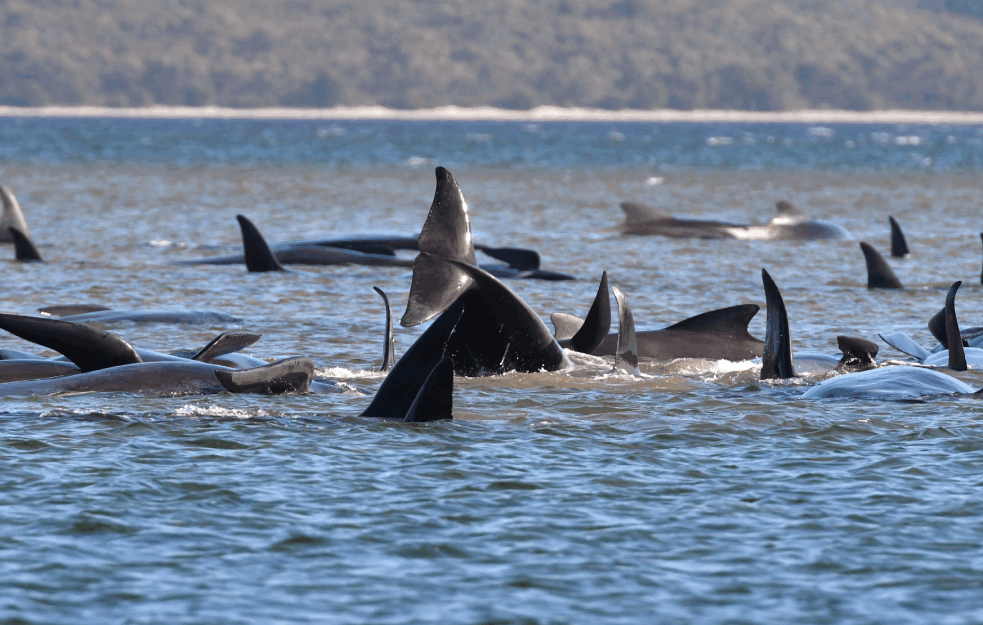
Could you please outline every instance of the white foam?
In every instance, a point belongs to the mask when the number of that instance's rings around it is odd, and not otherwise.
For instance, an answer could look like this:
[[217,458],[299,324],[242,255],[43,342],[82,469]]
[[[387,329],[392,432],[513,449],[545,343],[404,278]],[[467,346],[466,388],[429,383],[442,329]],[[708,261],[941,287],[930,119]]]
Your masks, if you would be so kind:
[[341,367],[328,367],[330,368],[316,369],[314,374],[316,378],[322,378],[335,380],[344,379],[369,379],[382,378],[386,377],[387,372],[372,369],[352,370]]
[[186,405],[176,410],[175,414],[179,416],[201,416],[224,417],[232,417],[242,419],[257,417],[269,416],[267,412],[260,410],[255,411],[239,409],[232,409],[219,406],[208,406]]

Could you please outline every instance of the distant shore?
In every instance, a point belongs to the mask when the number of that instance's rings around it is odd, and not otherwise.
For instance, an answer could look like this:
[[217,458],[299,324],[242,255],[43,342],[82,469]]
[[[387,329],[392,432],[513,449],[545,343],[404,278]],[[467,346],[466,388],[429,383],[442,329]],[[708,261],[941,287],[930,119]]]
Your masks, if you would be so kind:
[[269,108],[187,107],[158,106],[134,108],[79,106],[12,107],[0,105],[0,118],[135,118],[158,119],[258,119],[337,120],[506,121],[531,122],[577,121],[591,122],[742,123],[783,123],[842,124],[857,123],[983,125],[983,112],[891,110],[861,112],[845,110],[819,109],[767,112],[732,110],[611,110],[544,106],[526,110],[517,110],[488,107],[471,108],[451,106],[426,109],[403,110],[376,106],[363,107],[307,108]]

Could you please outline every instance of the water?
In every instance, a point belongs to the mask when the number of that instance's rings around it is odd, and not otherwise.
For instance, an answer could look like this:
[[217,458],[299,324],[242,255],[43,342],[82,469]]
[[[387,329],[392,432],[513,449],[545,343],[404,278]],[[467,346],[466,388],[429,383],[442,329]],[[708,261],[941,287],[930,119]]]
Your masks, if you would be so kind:
[[[366,391],[333,396],[145,397],[109,394],[0,399],[0,618],[9,623],[576,623],[883,623],[977,623],[983,621],[983,508],[975,491],[983,481],[983,404],[971,397],[944,397],[922,402],[806,401],[799,396],[814,380],[761,384],[754,364],[697,361],[642,362],[643,380],[605,374],[611,362],[580,358],[575,371],[456,380],[454,422],[411,427],[357,419],[381,381],[383,309],[371,286],[386,289],[401,315],[411,272],[394,268],[325,267],[287,275],[251,275],[237,267],[182,267],[169,262],[235,251],[239,243],[234,214],[247,214],[273,242],[321,236],[416,233],[427,215],[438,163],[452,169],[469,200],[476,241],[540,249],[545,267],[579,276],[575,283],[509,282],[544,319],[553,310],[585,314],[603,269],[630,298],[638,329],[662,327],[704,310],[747,302],[764,305],[759,269],[767,268],[784,292],[796,350],[834,353],[837,333],[875,339],[879,331],[906,331],[928,347],[934,344],[925,326],[953,280],[965,280],[956,305],[966,325],[979,325],[983,131],[977,126],[561,123],[367,122],[21,119],[0,119],[0,180],[17,194],[46,265],[4,264],[4,311],[26,314],[49,304],[94,303],[121,309],[206,309],[234,314],[264,338],[246,352],[263,357],[309,355],[322,374]],[[854,241],[777,243],[625,237],[606,231],[621,222],[620,200],[659,204],[680,215],[764,222],[783,198],[850,230]],[[889,250],[888,214],[902,223],[915,257],[891,263],[907,290],[869,293],[859,239]],[[201,346],[227,326],[108,325],[139,346],[164,350]],[[423,328],[397,329],[397,352],[404,352]],[[983,387],[983,371],[956,374],[974,388]],[[33,348],[5,334],[0,347]],[[763,336],[764,312],[751,323],[752,334]],[[882,359],[900,355],[880,342]]]

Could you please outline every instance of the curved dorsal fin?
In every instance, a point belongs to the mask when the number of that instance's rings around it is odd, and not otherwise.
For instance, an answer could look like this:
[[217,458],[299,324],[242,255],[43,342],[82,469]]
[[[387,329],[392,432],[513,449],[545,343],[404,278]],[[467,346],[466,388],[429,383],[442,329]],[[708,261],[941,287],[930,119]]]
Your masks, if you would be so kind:
[[286,271],[268,245],[264,238],[254,224],[242,214],[236,216],[241,230],[244,249],[245,263],[249,272]]
[[15,196],[6,186],[0,185],[0,202],[2,202],[2,214],[0,214],[0,242],[9,242],[13,241],[9,228],[13,226],[18,228],[23,233],[29,237],[30,231],[27,224],[20,206]]
[[374,286],[373,288],[383,299],[386,311],[386,320],[384,349],[383,362],[379,371],[387,372],[391,369],[395,361],[394,352],[394,338],[393,315],[389,300],[385,292],[381,289]]
[[967,364],[962,339],[958,325],[954,303],[956,293],[961,285],[961,281],[957,281],[951,285],[946,297],[945,309],[946,331],[948,346],[948,368],[957,371],[963,371],[967,370]]
[[453,405],[453,359],[446,357],[438,361],[433,367],[417,393],[413,401],[402,420],[405,423],[421,423],[444,419],[453,419],[452,411]]
[[16,226],[10,226],[9,230],[15,246],[15,260],[22,262],[44,262],[29,236],[24,233]]
[[437,167],[435,171],[437,180],[434,198],[419,239],[419,250],[437,257],[458,261],[477,266],[468,212],[468,205],[454,176],[445,168]]
[[615,358],[615,369],[623,371],[637,377],[641,375],[638,366],[637,346],[635,330],[632,313],[627,298],[619,288],[613,286],[612,291],[617,302],[619,314],[619,328]]
[[910,256],[910,252],[904,235],[900,226],[893,216],[889,216],[889,221],[891,229],[891,253],[892,257],[901,258],[906,258]]
[[107,331],[95,329],[83,324],[42,317],[33,317],[10,314],[0,314],[0,328],[26,340],[53,350],[65,356],[83,372],[94,371],[120,365],[140,363],[141,359],[132,346],[120,337]]
[[899,289],[904,287],[886,261],[871,245],[865,242],[860,242],[860,246],[863,252],[867,266],[868,278],[868,289],[880,288],[889,289]]
[[664,209],[635,202],[626,201],[621,203],[620,206],[625,213],[626,223],[631,223],[670,219],[674,219],[673,215]]
[[686,319],[666,328],[667,331],[688,331],[731,336],[745,338],[749,336],[748,325],[760,309],[759,305],[751,304],[746,304],[705,312]]
[[782,217],[803,217],[808,215],[804,211],[793,204],[789,201],[785,200],[776,201],[776,208],[777,216]]
[[795,377],[790,338],[790,332],[786,308],[780,290],[766,270],[762,269],[762,279],[766,297],[767,312],[765,345],[763,349],[762,364],[760,379],[786,379]]
[[598,347],[610,331],[611,317],[609,290],[606,270],[602,275],[595,298],[584,322],[570,340],[570,348],[578,352],[590,354]]

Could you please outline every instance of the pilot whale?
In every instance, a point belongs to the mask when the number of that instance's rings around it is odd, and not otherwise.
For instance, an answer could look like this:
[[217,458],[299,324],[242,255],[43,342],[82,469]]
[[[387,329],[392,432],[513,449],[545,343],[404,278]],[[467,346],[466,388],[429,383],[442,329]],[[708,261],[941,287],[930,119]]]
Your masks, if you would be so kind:
[[2,202],[2,214],[0,214],[0,242],[13,242],[14,239],[10,231],[10,227],[15,227],[26,237],[30,240],[30,231],[27,224],[20,206],[14,194],[5,185],[0,185],[0,202]]

